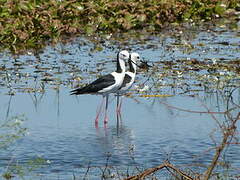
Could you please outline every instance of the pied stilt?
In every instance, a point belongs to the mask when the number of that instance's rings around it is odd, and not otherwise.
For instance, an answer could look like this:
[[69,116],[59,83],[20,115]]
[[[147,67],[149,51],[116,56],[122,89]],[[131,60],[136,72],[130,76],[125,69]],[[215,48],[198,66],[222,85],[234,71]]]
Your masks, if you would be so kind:
[[132,86],[134,82],[136,74],[137,61],[141,60],[139,54],[134,52],[135,53],[131,53],[128,61],[129,67],[129,71],[126,72],[124,78],[123,82],[120,88],[117,92],[117,113],[120,113],[122,101],[121,96],[129,90]]
[[[77,88],[77,89],[71,91],[71,95],[91,94],[100,94],[103,96],[103,100],[106,99],[105,110],[104,124],[106,124],[108,120],[107,116],[108,102],[108,98],[110,93],[115,93],[121,86],[123,82],[125,74],[125,61],[129,60],[129,55],[128,51],[124,50],[118,53],[117,58],[117,69],[116,71],[109,74],[103,76],[89,84],[81,88]],[[96,117],[95,122],[96,126],[98,124],[98,120],[100,112],[101,112],[103,101],[102,101],[101,105]]]

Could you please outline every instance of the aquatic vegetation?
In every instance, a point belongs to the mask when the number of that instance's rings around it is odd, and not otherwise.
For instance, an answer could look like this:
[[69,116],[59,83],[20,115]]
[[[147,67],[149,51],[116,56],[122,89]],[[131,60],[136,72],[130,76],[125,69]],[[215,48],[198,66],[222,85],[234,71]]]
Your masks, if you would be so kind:
[[0,40],[2,48],[7,47],[13,51],[17,51],[28,48],[42,48],[46,42],[50,41],[55,42],[59,39],[64,39],[64,37],[74,34],[86,34],[90,35],[103,34],[113,34],[117,32],[125,32],[131,30],[140,30],[144,29],[151,32],[163,30],[161,28],[167,24],[199,19],[208,20],[214,18],[237,14],[234,12],[240,7],[239,0],[218,1],[206,0],[174,0],[168,1],[160,0],[147,0],[139,1],[135,0],[127,1],[122,0],[118,1],[107,0],[85,1],[79,1],[35,0],[28,1],[24,0],[0,0]]
[[[180,26],[176,29],[168,27],[165,33],[151,34],[143,32],[133,36],[134,32],[120,34],[114,39],[85,37],[77,38],[68,44],[60,43],[56,46],[49,46],[41,51],[29,52],[25,55],[13,55],[6,53],[1,53],[0,76],[1,94],[3,98],[12,98],[16,100],[20,97],[25,97],[29,104],[41,115],[41,108],[46,112],[50,109],[45,104],[56,105],[58,115],[72,109],[72,100],[69,100],[69,92],[75,85],[82,86],[114,68],[115,53],[121,47],[131,47],[132,51],[137,51],[144,57],[142,67],[138,69],[136,84],[127,96],[138,102],[138,106],[134,106],[137,110],[142,104],[149,106],[161,119],[166,109],[173,120],[177,116],[184,116],[194,122],[198,122],[197,117],[203,122],[214,122],[214,130],[210,129],[203,123],[203,128],[208,130],[203,132],[209,139],[203,139],[194,150],[188,147],[200,139],[198,132],[195,139],[190,139],[189,143],[179,142],[187,146],[179,147],[172,153],[168,150],[162,154],[160,149],[161,144],[157,144],[159,137],[154,135],[151,144],[145,144],[141,147],[134,147],[135,142],[128,148],[134,152],[129,153],[131,157],[126,157],[126,148],[124,143],[119,144],[119,149],[116,145],[121,141],[126,142],[126,136],[141,141],[130,128],[129,136],[123,125],[117,133],[116,127],[107,129],[97,129],[97,137],[94,141],[94,146],[99,143],[99,148],[106,141],[108,147],[117,149],[132,166],[119,167],[118,163],[122,165],[114,153],[106,162],[95,157],[91,159],[94,164],[88,164],[81,160],[73,163],[82,153],[81,149],[85,141],[91,144],[91,138],[81,139],[82,128],[78,118],[76,124],[71,124],[69,136],[65,134],[66,127],[61,128],[64,122],[69,122],[73,119],[66,114],[67,121],[58,121],[60,131],[53,132],[55,126],[54,117],[49,121],[48,117],[39,121],[31,121],[39,129],[38,123],[45,126],[45,123],[50,126],[50,132],[57,136],[44,136],[45,127],[40,130],[42,141],[35,141],[33,146],[43,152],[39,144],[51,150],[49,161],[42,158],[33,158],[21,154],[20,157],[26,158],[26,161],[17,163],[17,158],[3,174],[5,180],[14,177],[34,177],[35,172],[41,172],[47,179],[49,174],[54,174],[56,169],[63,173],[63,177],[67,173],[64,166],[72,170],[72,179],[99,177],[103,179],[130,179],[142,175],[153,179],[160,178],[179,179],[183,178],[190,179],[200,175],[214,178],[235,177],[235,168],[238,162],[228,162],[227,155],[236,154],[237,150],[229,151],[234,145],[239,147],[239,134],[236,130],[236,122],[239,118],[239,79],[240,75],[239,66],[239,35],[236,31],[236,26],[227,24],[225,20],[214,28],[208,23],[195,26],[188,26],[188,30]],[[170,129],[169,134],[163,134],[162,138],[168,144],[175,143],[165,139],[170,133],[175,139],[174,130],[184,131],[187,124],[179,119],[177,126],[185,126],[182,129],[178,127],[172,131],[173,125],[165,128]],[[147,146],[151,147],[142,154],[153,153],[153,165],[145,164],[145,159],[137,153]],[[190,99],[200,103],[194,107],[190,107],[182,102],[174,102],[178,98],[184,101]],[[156,126],[157,131],[167,120],[157,121],[152,123],[154,127],[149,126],[151,132]],[[70,158],[67,153],[76,147],[76,151]],[[78,133],[72,134],[71,128],[76,125]],[[76,103],[78,114],[80,104],[84,107],[88,105],[79,103]],[[134,123],[134,118],[130,120],[135,128],[140,122]],[[87,132],[91,137],[95,137],[95,133]],[[66,147],[67,151],[58,151],[62,147]],[[161,160],[166,152],[166,161]],[[188,113],[197,115],[188,117]],[[126,127],[129,123],[123,119]],[[22,148],[28,144],[19,144]],[[45,167],[49,162],[52,167]],[[186,138],[188,137],[192,127],[191,126]],[[54,147],[53,142],[60,146]],[[191,157],[181,157],[187,154]],[[62,161],[62,155],[67,157]],[[148,123],[152,120],[149,115]],[[159,166],[154,167],[157,161]],[[130,108],[127,113],[132,113]],[[141,127],[144,132],[146,127]],[[174,153],[181,156],[175,157]],[[234,156],[229,160],[234,161]],[[229,174],[223,174],[229,170]],[[60,107],[65,108],[62,112]],[[44,167],[51,172],[45,171]],[[70,106],[66,105],[70,101]],[[95,161],[100,164],[95,165]],[[89,156],[83,153],[88,158]]]
[[7,120],[3,123],[1,123],[0,128],[0,151],[2,148],[6,148],[18,139],[19,139],[26,135],[27,131],[27,129],[22,126],[23,122],[25,121],[25,117],[21,115],[22,116],[16,116],[11,118]]
[[[1,123],[0,128],[0,151],[7,148],[11,145],[17,140],[25,136],[27,132],[27,129],[22,126],[23,122],[25,121],[25,117],[21,115],[22,116],[16,116],[6,120],[5,122]],[[13,177],[12,173],[7,170],[6,171],[6,172],[0,175],[6,179],[10,179]]]
[[48,161],[43,158],[39,157],[37,158],[31,159],[24,163],[18,162],[13,162],[10,164],[9,165],[6,171],[1,176],[7,180],[16,178],[25,179],[25,177],[30,175],[34,176],[34,171],[48,164]]
[[[27,135],[27,130],[28,129],[23,126],[26,119],[24,115],[19,115],[8,119],[0,125],[0,151],[1,151],[8,148],[12,145],[18,140],[22,138]],[[15,160],[13,156],[12,158],[10,158],[9,162],[4,172],[1,172],[0,176],[7,180],[17,177],[22,179],[26,176],[30,175],[33,171],[41,167],[50,163],[51,162],[40,157],[31,159],[24,163],[21,162],[16,160]]]

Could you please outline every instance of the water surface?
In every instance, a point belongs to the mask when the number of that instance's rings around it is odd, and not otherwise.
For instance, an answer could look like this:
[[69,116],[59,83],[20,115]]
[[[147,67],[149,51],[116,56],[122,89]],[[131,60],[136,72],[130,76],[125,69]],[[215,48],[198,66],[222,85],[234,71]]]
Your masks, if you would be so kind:
[[[211,111],[217,112],[225,111],[227,107],[226,94],[236,87],[228,87],[224,79],[222,88],[216,87],[211,78],[215,77],[222,78],[219,74],[224,73],[234,75],[228,82],[233,84],[239,81],[239,74],[233,71],[218,69],[213,72],[207,70],[193,71],[181,71],[186,66],[181,64],[182,60],[186,61],[194,59],[198,61],[206,62],[209,66],[215,63],[224,63],[239,60],[240,54],[240,39],[238,31],[223,27],[217,27],[210,30],[204,29],[200,32],[194,28],[178,32],[174,37],[166,34],[147,36],[139,40],[130,39],[124,46],[137,52],[150,64],[157,67],[158,71],[139,71],[137,77],[136,84],[131,91],[131,97],[124,97],[121,121],[120,125],[117,124],[117,117],[115,111],[116,105],[115,96],[111,97],[109,108],[109,122],[105,128],[101,118],[99,127],[95,127],[94,122],[96,111],[102,97],[93,95],[85,95],[77,97],[69,95],[69,91],[78,84],[84,84],[90,82],[99,76],[114,70],[116,54],[119,47],[124,48],[121,44],[115,45],[115,41],[106,41],[101,45],[103,49],[99,51],[95,50],[93,43],[86,38],[78,38],[67,44],[59,44],[54,47],[46,47],[43,51],[36,54],[30,53],[19,56],[12,56],[6,52],[1,54],[0,59],[2,71],[0,73],[1,123],[6,122],[14,116],[23,114],[25,119],[22,125],[27,128],[27,134],[0,152],[0,169],[2,173],[7,171],[7,167],[17,163],[24,166],[29,160],[40,157],[48,161],[41,168],[37,168],[30,176],[35,178],[62,179],[72,179],[74,173],[78,178],[83,176],[88,166],[97,167],[104,167],[109,157],[109,165],[124,169],[128,167],[153,167],[168,159],[171,163],[185,167],[189,166],[202,173],[205,166],[211,162],[214,152],[213,148],[215,141],[219,143],[221,139],[221,134],[216,122],[210,114],[188,112],[175,109],[175,107],[191,111],[207,111],[206,106]],[[228,147],[223,160],[230,163],[230,167],[239,167],[240,163],[239,150],[239,144]],[[168,97],[140,97],[141,94],[149,94],[172,95]],[[239,103],[239,90],[234,90],[233,96],[235,103]],[[204,82],[198,77],[202,77],[206,74],[205,87],[198,84]],[[98,179],[98,172],[93,169],[91,177]],[[174,62],[172,67],[167,69],[164,62]],[[215,114],[220,122],[226,120],[224,116]],[[149,86],[149,90],[139,93],[144,86]],[[218,166],[219,171],[225,168]],[[202,164],[201,168],[194,164]]]

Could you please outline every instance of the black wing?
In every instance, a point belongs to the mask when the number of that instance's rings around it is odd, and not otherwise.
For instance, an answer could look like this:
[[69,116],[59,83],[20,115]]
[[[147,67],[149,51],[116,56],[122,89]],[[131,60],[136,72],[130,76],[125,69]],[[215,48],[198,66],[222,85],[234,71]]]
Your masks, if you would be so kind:
[[89,84],[84,87],[80,88],[78,88],[74,90],[71,91],[71,95],[87,94],[96,93],[101,90],[105,88],[114,84],[115,83],[115,79],[113,75],[109,74],[104,76],[103,76]]
[[126,84],[130,83],[132,78],[130,78],[132,77],[127,74],[126,73],[122,84],[121,87],[125,87],[126,85]]

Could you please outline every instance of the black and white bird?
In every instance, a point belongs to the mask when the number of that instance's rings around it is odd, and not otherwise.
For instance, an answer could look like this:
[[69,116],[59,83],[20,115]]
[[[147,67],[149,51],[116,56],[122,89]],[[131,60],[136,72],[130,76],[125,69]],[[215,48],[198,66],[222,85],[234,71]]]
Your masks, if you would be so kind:
[[129,71],[126,72],[124,78],[123,82],[121,86],[117,92],[117,113],[120,113],[121,108],[122,100],[121,96],[127,92],[132,86],[135,80],[136,73],[137,61],[140,61],[140,55],[138,53],[132,52],[134,53],[131,53],[128,61],[129,67]]
[[96,126],[98,123],[98,119],[101,112],[102,106],[105,98],[106,100],[105,109],[104,124],[106,124],[108,120],[107,114],[109,93],[115,93],[121,86],[123,82],[125,74],[125,61],[129,60],[129,55],[128,51],[124,50],[118,53],[117,58],[117,67],[116,71],[101,77],[89,84],[81,88],[77,88],[77,89],[71,91],[71,95],[91,94],[99,94],[103,96],[103,99],[98,112],[97,113],[95,121]]

